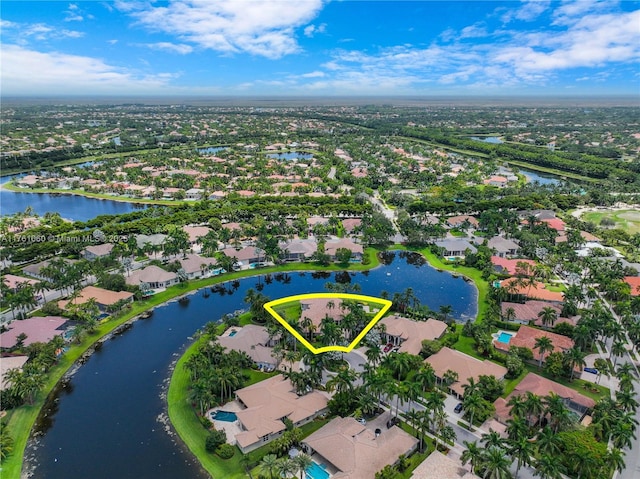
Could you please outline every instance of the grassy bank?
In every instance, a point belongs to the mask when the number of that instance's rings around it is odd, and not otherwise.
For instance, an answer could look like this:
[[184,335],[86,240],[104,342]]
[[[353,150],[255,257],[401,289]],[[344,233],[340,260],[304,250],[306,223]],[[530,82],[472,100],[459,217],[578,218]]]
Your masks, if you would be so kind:
[[181,200],[157,200],[118,196],[101,193],[88,192],[83,190],[67,189],[31,188],[21,188],[9,183],[3,184],[2,188],[10,191],[22,193],[35,193],[54,194],[73,195],[84,196],[90,198],[132,203],[146,204],[163,205],[173,205],[185,203],[187,201]]
[[[130,309],[123,315],[100,324],[97,329],[95,334],[85,337],[81,343],[72,345],[58,363],[49,371],[45,385],[36,397],[33,405],[25,405],[10,412],[8,416],[8,428],[14,440],[14,447],[13,452],[2,465],[1,473],[2,479],[19,479],[23,463],[24,452],[31,430],[46,399],[63,376],[80,357],[95,343],[121,325],[147,310],[159,306],[167,301],[180,296],[215,284],[242,278],[270,273],[302,271],[338,271],[346,269],[336,265],[332,265],[325,267],[312,263],[292,263],[284,265],[234,272],[216,277],[199,280],[173,286],[164,291],[144,300],[134,302]],[[374,248],[365,248],[365,254],[369,259],[369,264],[351,264],[347,270],[354,271],[360,271],[374,268],[380,264],[376,254],[378,250]]]

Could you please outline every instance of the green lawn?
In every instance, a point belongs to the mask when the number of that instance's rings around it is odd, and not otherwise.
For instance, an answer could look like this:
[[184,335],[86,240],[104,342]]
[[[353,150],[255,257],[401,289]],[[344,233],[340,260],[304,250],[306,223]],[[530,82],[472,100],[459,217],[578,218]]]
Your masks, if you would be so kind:
[[[568,378],[562,377],[554,377],[546,373],[544,369],[540,369],[536,366],[538,365],[524,364],[528,372],[532,372],[570,388],[585,396],[589,397],[597,401],[603,398],[609,397],[610,395],[609,389],[603,386],[597,385],[593,383],[579,379],[575,379],[571,382]],[[585,389],[585,386],[599,390],[597,392],[593,392],[589,389]]]
[[582,215],[580,219],[584,221],[591,222],[597,225],[600,225],[600,221],[605,218],[612,219],[615,223],[615,227],[626,231],[631,234],[638,233],[640,232],[640,212],[637,210],[621,210],[617,211],[593,212],[587,212]]

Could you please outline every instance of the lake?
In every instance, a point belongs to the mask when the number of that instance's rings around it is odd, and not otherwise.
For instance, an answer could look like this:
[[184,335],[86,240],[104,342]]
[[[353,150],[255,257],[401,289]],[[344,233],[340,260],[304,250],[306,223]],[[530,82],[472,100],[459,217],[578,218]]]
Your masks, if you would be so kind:
[[368,272],[356,273],[292,273],[277,277],[273,275],[269,284],[264,276],[245,279],[236,283],[236,288],[227,283],[223,293],[212,293],[206,299],[201,292],[192,295],[187,303],[172,302],[156,309],[150,319],[136,321],[129,330],[105,342],[100,349],[86,361],[51,403],[36,439],[30,440],[25,463],[37,479],[89,478],[94,479],[165,479],[207,477],[179,440],[167,432],[165,395],[171,364],[177,360],[192,341],[193,334],[208,321],[217,320],[223,315],[248,306],[242,301],[248,289],[264,285],[263,293],[273,299],[310,292],[325,292],[325,282],[335,282],[337,274],[344,281],[361,284],[363,294],[377,296],[385,289],[391,295],[411,287],[423,303],[436,310],[440,305],[453,305],[455,318],[475,317],[477,309],[477,291],[474,285],[445,272],[439,272],[411,254],[395,253],[386,257],[386,264]]
[[469,138],[477,141],[481,141],[487,143],[498,144],[502,144],[503,142],[499,137],[495,137],[491,136],[481,138],[479,137],[473,136]]
[[196,150],[198,153],[203,154],[212,154],[216,153],[220,151],[223,151],[229,149],[226,147],[207,147],[205,148],[200,148]]
[[313,154],[298,152],[284,152],[280,153],[270,153],[265,156],[272,158],[283,160],[291,161],[296,160],[309,159],[313,158]]
[[[147,205],[109,200],[103,200],[76,195],[70,195],[43,193],[24,193],[0,189],[0,214],[7,215],[23,211],[30,205],[36,214],[42,216],[48,212],[58,212],[63,218],[80,221],[85,221],[100,215],[110,215],[128,213],[148,206]],[[0,185],[9,182],[16,175],[0,177]]]
[[550,184],[555,185],[561,185],[564,181],[557,175],[535,171],[526,168],[518,167],[519,172],[524,175],[529,183],[537,182],[541,185],[546,185]]

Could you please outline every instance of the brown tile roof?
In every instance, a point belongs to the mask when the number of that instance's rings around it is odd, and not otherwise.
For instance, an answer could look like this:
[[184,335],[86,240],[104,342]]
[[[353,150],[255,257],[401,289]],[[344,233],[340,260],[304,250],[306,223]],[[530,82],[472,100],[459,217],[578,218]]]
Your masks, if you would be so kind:
[[438,451],[434,451],[420,464],[414,470],[409,479],[475,479],[479,477],[473,474],[463,467],[460,462],[452,459]]
[[[499,349],[506,350],[512,346],[525,347],[533,351],[534,359],[539,359],[539,354],[537,350],[534,346],[537,339],[545,336],[549,338],[554,347],[553,352],[560,352],[568,350],[574,346],[574,342],[571,338],[558,334],[538,329],[523,325],[507,344],[496,341],[493,342],[495,347]],[[551,353],[547,351],[543,356],[543,360]]]
[[497,256],[491,256],[491,262],[495,267],[500,267],[502,272],[505,272],[512,275],[518,274],[520,272],[520,268],[517,267],[518,263],[522,262],[528,264],[533,267],[537,265],[534,260],[521,259],[508,259]]
[[374,431],[359,423],[352,417],[341,418],[337,417],[305,439],[304,442],[320,455],[337,468],[340,472],[332,476],[337,479],[372,479],[375,474],[386,466],[394,463],[401,454],[406,454],[416,447],[417,439],[395,426],[389,429],[384,429],[377,438]]
[[545,378],[533,373],[529,373],[525,377],[516,387],[510,395],[506,399],[498,398],[494,403],[496,410],[496,418],[505,424],[510,417],[510,408],[507,404],[512,397],[523,395],[530,392],[540,397],[548,396],[550,393],[554,393],[564,399],[575,403],[586,408],[593,408],[596,403],[593,399],[583,395],[574,390],[556,382]]
[[[256,325],[247,325],[241,328],[237,327],[233,327],[228,330],[222,335],[218,337],[219,344],[230,350],[242,351],[249,355],[255,363],[277,364],[277,360],[272,356],[273,348],[266,346],[269,342],[269,334],[264,327]],[[233,336],[228,335],[233,331],[236,331]]]
[[26,346],[36,342],[48,342],[57,335],[61,335],[64,331],[64,326],[68,319],[60,316],[47,316],[45,317],[32,317],[24,320],[12,321],[8,326],[8,330],[0,335],[0,347],[5,348],[11,348],[17,343],[17,336],[23,333],[27,335],[27,339],[23,342]]
[[439,352],[431,356],[425,360],[433,367],[436,374],[441,379],[447,370],[451,370],[458,373],[458,381],[451,386],[452,390],[461,395],[465,393],[462,386],[467,383],[468,379],[472,377],[476,380],[482,375],[492,375],[499,379],[503,378],[507,372],[506,368],[487,360],[479,360],[463,353],[444,346]]
[[[530,286],[528,285],[516,287],[513,293],[523,295],[533,299],[537,299],[551,301],[562,302],[564,298],[563,294],[559,292],[550,291],[546,289],[543,283],[535,282]],[[509,285],[517,280],[519,278],[509,278],[501,282],[501,286],[509,291]]]
[[130,275],[126,277],[126,284],[133,285],[139,285],[142,283],[164,282],[176,280],[177,276],[175,273],[166,271],[159,267],[151,264],[143,269],[134,270]]
[[[123,299],[127,300],[133,297],[133,293],[123,291],[119,292],[116,292],[93,286],[87,286],[81,290],[79,295],[71,301],[74,304],[82,304],[86,302],[91,298],[95,298],[96,302],[101,305],[111,305]],[[70,301],[64,300],[58,302],[59,307],[64,308]]]
[[181,228],[188,234],[190,243],[195,243],[199,237],[203,237],[212,230],[205,226],[186,226],[186,225]]
[[330,240],[325,243],[325,253],[331,256],[335,256],[338,249],[343,248],[348,249],[354,253],[362,254],[364,250],[362,245],[354,242],[354,241],[348,238],[344,238],[340,239]]
[[639,296],[640,294],[640,276],[627,276],[622,279],[631,287],[631,292],[629,293],[633,296]]
[[12,369],[21,369],[28,359],[28,356],[10,356],[8,357],[2,357],[0,361],[0,391],[5,389],[10,385],[5,381],[4,376],[6,372]]
[[399,352],[406,352],[416,355],[420,352],[423,340],[432,340],[440,338],[447,329],[447,324],[443,322],[431,318],[426,321],[416,321],[395,315],[390,315],[379,321],[386,326],[386,333],[392,336],[399,337],[403,340]]
[[2,277],[2,281],[12,290],[17,289],[18,285],[23,284],[34,285],[38,283],[39,281],[29,278],[14,275],[10,274],[7,274]]
[[[328,316],[336,321],[340,321],[343,317],[341,306],[343,301],[332,299],[318,299],[309,299],[301,301],[302,309],[300,319],[309,318],[317,329],[319,327],[323,319]],[[331,302],[335,305],[332,309],[327,305]]]
[[285,416],[295,423],[314,416],[327,407],[328,397],[316,390],[302,396],[298,396],[291,382],[282,375],[277,375],[258,383],[236,391],[236,396],[247,408],[236,413],[242,425],[245,430],[236,436],[236,440],[241,447],[246,447],[258,441],[263,436],[283,431],[285,426],[282,420]]

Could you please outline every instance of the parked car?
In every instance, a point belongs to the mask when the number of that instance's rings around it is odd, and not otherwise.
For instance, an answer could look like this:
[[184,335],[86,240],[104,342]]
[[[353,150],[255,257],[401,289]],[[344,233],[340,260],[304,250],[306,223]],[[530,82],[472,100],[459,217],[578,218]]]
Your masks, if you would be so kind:
[[459,403],[455,406],[454,411],[455,413],[459,413],[461,412],[463,408],[463,404],[461,403]]
[[394,346],[392,343],[388,343],[384,348],[383,351],[384,353],[388,353]]
[[590,368],[588,367],[583,369],[585,370],[583,371],[594,374],[598,374],[599,373],[597,369],[595,368]]
[[399,418],[394,416],[394,417],[387,421],[387,428],[390,428],[400,423],[400,422]]
[[366,419],[362,418],[360,418],[356,420],[358,421],[358,422],[363,425],[366,425]]

